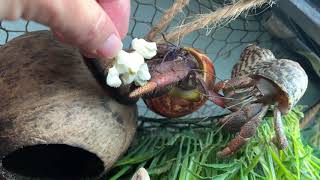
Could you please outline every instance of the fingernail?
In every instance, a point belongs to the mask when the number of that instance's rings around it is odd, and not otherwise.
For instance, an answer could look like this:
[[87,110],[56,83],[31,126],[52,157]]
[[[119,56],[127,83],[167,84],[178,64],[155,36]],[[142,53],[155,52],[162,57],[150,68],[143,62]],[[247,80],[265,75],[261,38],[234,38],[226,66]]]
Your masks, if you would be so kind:
[[112,33],[102,45],[101,47],[97,49],[97,53],[102,56],[108,58],[112,58],[116,56],[121,49],[122,49],[123,45],[120,39],[117,35],[113,34]]

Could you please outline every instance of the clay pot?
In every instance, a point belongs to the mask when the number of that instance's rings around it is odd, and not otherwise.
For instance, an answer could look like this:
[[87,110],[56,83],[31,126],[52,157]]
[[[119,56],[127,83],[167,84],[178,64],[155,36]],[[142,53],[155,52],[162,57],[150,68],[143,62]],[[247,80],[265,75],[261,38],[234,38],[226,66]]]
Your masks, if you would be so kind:
[[137,109],[135,105],[123,105],[112,99],[109,93],[94,77],[81,56],[76,49],[58,42],[47,30],[38,32],[28,33],[13,40],[0,48],[0,140],[1,174],[9,179],[13,179],[18,175],[25,177],[52,178],[57,179],[71,179],[96,178],[108,170],[115,162],[128,148],[135,134],[137,114]]

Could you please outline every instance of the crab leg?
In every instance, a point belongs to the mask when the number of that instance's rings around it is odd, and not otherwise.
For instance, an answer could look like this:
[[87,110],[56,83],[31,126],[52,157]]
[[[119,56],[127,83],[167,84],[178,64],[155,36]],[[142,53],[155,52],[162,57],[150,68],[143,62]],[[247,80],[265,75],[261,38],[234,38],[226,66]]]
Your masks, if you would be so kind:
[[259,94],[257,89],[255,89],[255,86],[256,80],[255,80],[248,76],[238,76],[226,81],[218,82],[214,87],[214,91],[216,92],[220,92],[218,91],[222,90],[225,96],[224,97],[224,104],[229,105],[226,108],[234,112],[237,111],[242,108],[241,104],[245,102],[250,103],[248,102],[253,102],[258,99],[256,95]]
[[[249,94],[256,91],[254,91],[254,86],[252,86],[252,84],[251,80],[247,80],[243,80],[242,82],[246,81],[246,83],[245,85],[240,83],[238,87],[242,86],[243,87],[250,87],[243,90],[234,90],[233,93],[228,94],[228,96],[223,96],[217,92],[216,93],[215,88],[209,89],[212,87],[208,87],[204,81],[200,76],[199,74],[195,74],[196,81],[198,81],[200,85],[200,89],[203,93],[203,94],[207,95],[208,99],[209,100],[213,102],[214,104],[218,105],[223,108],[227,108],[232,111],[237,111],[241,108],[238,108],[238,106],[234,105],[235,106],[230,108],[225,106],[227,104],[229,104],[229,98],[232,103],[230,104],[234,104],[239,101],[240,102],[244,102],[247,98],[251,97],[247,95],[243,96],[243,94]],[[230,87],[223,85],[225,88],[230,89]],[[255,98],[251,100],[253,101],[257,99]],[[248,83],[250,81],[249,85]],[[239,95],[239,99],[238,97]]]
[[223,96],[216,92],[212,89],[208,89],[211,88],[207,86],[203,79],[199,74],[195,74],[196,81],[199,82],[200,86],[199,87],[202,92],[202,93],[206,95],[208,99],[209,100],[215,104],[223,108],[225,107],[225,105],[224,96]]
[[281,115],[281,113],[278,107],[276,106],[275,105],[274,114],[274,119],[275,117],[274,122],[276,124],[274,124],[276,135],[277,140],[279,144],[279,148],[281,149],[285,149],[288,145],[288,142],[286,137],[284,131]]
[[259,113],[264,105],[260,103],[254,103],[256,104],[251,104],[247,106],[246,106],[242,109],[230,114],[219,120],[219,123],[232,132],[237,132],[239,131],[239,127],[241,127],[253,117]]
[[231,96],[226,96],[225,99],[225,104],[227,105],[225,108],[233,112],[240,110],[247,105],[253,103],[257,103],[259,99],[257,98],[258,96],[256,95],[260,93],[259,92],[257,89],[252,89],[250,92],[250,90],[236,93]]
[[225,92],[227,92],[226,96],[230,96],[230,92],[232,95],[237,89],[241,89],[248,88],[253,86],[255,82],[253,79],[248,76],[238,76],[226,81],[218,82],[215,86],[214,90],[217,92],[222,89]]
[[261,111],[252,118],[242,126],[240,132],[235,138],[231,140],[228,144],[223,150],[218,152],[217,155],[219,157],[225,157],[233,154],[249,141],[250,138],[255,135],[257,127],[258,127],[262,119],[266,113],[268,108],[268,106],[262,106],[262,107]]

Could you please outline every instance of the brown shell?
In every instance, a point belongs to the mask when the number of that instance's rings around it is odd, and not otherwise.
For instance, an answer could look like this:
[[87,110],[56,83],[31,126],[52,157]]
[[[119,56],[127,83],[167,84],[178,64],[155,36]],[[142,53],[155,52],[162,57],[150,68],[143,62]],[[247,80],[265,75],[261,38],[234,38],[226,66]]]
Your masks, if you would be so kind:
[[201,69],[203,70],[203,79],[205,82],[207,84],[211,86],[212,85],[214,85],[215,81],[215,71],[214,66],[211,59],[210,58],[199,51],[193,48],[185,48],[187,51],[195,57],[199,64]]
[[[185,99],[178,97],[172,95],[174,91],[181,90],[177,87],[173,87],[170,92],[163,95],[162,96],[144,100],[149,109],[161,115],[166,117],[173,118],[184,116],[189,114],[199,109],[207,101],[206,97],[200,95],[198,99],[191,100]],[[192,55],[193,55],[198,62],[200,66],[203,71],[203,78],[206,84],[209,86],[213,85],[215,80],[215,73],[213,64],[209,57],[196,50],[192,48],[184,48]],[[197,92],[199,90],[194,90]]]
[[[75,150],[80,149],[99,159],[99,163],[91,164],[92,167],[100,165],[92,175],[96,178],[110,168],[129,146],[135,134],[137,115],[137,109],[135,105],[128,106],[122,105],[110,97],[108,93],[97,82],[83,60],[81,55],[76,49],[58,42],[48,31],[41,31],[26,34],[11,41],[0,48],[0,156],[0,173],[12,178],[14,171],[7,172],[2,166],[7,166],[3,162],[4,158],[9,162],[7,158],[14,153],[27,148],[43,147],[47,149],[57,144]],[[26,161],[22,160],[18,165],[26,169],[43,166],[51,162],[38,161],[34,158],[30,157],[35,166],[23,166]],[[81,157],[73,162],[75,166],[81,164],[88,169],[88,161],[80,161]],[[64,163],[72,163],[60,161],[59,166],[50,170],[61,169]],[[59,153],[55,151],[53,154],[46,154],[47,158],[51,156],[58,157]],[[81,174],[86,170],[81,168],[77,173]],[[35,168],[31,171],[41,173],[39,169]],[[41,154],[40,149],[36,156]]]
[[235,64],[232,70],[232,77],[240,76],[248,74],[250,74],[250,69],[256,65],[258,63],[262,61],[271,61],[276,60],[276,59],[273,53],[268,49],[262,48],[258,46],[252,44],[252,45],[247,46],[241,54],[240,56],[240,60]]

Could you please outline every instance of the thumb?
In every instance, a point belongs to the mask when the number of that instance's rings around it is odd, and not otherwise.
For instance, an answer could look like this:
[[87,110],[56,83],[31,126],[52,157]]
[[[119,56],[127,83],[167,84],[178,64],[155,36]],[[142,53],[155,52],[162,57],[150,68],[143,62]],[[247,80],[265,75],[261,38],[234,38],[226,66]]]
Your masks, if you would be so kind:
[[[33,20],[49,26],[59,37],[62,37],[65,42],[76,45],[86,52],[91,54],[98,55],[105,57],[114,57],[122,48],[121,38],[117,29],[112,20],[99,4],[94,0],[71,0],[73,1],[65,0],[20,0],[20,8],[11,8],[15,13],[10,12],[17,17],[22,17],[28,20]],[[16,2],[19,0],[15,0],[11,2]]]
[[128,29],[130,13],[130,0],[97,0],[97,1],[99,4],[109,16],[116,27],[118,31],[121,38],[124,38],[127,33]]

